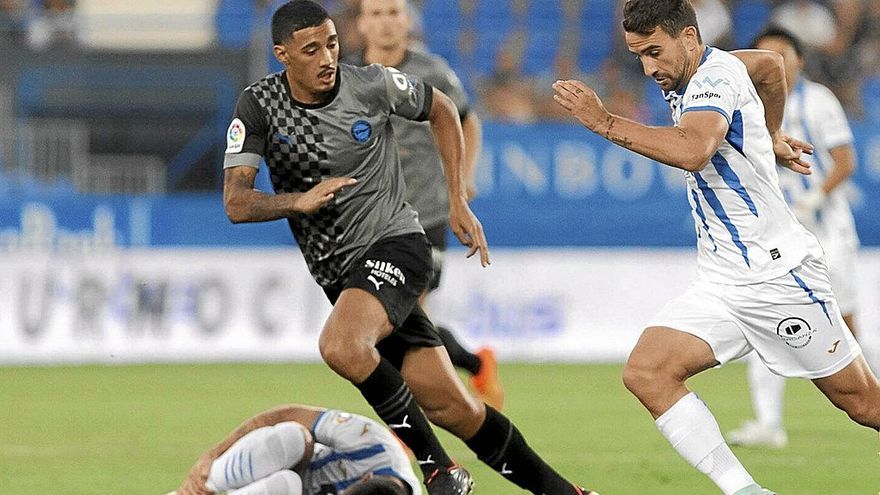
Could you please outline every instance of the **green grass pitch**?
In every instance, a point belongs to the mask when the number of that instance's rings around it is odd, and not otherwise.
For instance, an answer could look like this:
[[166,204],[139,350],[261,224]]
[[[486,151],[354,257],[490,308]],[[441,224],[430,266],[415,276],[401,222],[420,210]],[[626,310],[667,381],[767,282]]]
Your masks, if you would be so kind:
[[[232,365],[0,368],[0,493],[7,495],[162,494],[176,486],[197,456],[251,414],[288,401],[339,408],[373,416],[355,389],[319,364],[292,365]],[[565,476],[609,495],[687,495],[719,493],[710,482],[680,459],[657,431],[648,415],[621,385],[619,366],[505,364],[500,368],[507,391],[506,411],[538,451]],[[845,415],[832,407],[808,381],[790,381],[787,392],[786,419],[791,441],[782,451],[735,450],[757,480],[784,495],[843,495],[876,494],[880,488],[880,443],[876,433],[851,423]],[[705,373],[691,383],[717,416],[724,432],[732,428],[751,412],[743,365],[734,365]],[[480,464],[461,442],[444,433],[440,436],[452,454],[475,474],[477,495],[502,495],[523,493]]]

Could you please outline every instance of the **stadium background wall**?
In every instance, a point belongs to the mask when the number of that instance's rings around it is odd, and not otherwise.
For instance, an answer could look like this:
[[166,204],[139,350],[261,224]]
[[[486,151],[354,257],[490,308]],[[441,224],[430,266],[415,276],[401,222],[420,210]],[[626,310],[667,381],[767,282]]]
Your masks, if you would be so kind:
[[[220,194],[157,196],[43,196],[12,191],[0,201],[0,364],[250,361],[317,360],[317,331],[330,308],[309,275],[284,222],[232,226],[224,216]],[[489,124],[478,182],[480,196],[473,205],[485,225],[495,261],[490,269],[483,270],[457,250],[448,254],[443,286],[432,303],[445,309],[437,319],[459,330],[471,344],[494,343],[503,359],[529,361],[622,362],[649,317],[686,286],[694,274],[693,225],[686,202],[681,173],[613,147],[573,126],[553,125],[524,126]],[[870,358],[880,342],[880,216],[880,200],[874,192],[880,189],[880,130],[857,127],[856,140],[861,165],[850,188],[863,249],[859,262],[860,308],[859,321]]]

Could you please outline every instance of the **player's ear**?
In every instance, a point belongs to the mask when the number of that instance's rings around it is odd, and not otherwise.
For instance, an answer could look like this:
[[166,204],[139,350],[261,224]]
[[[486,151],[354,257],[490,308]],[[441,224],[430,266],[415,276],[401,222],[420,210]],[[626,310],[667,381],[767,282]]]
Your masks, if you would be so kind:
[[288,53],[286,49],[283,45],[273,45],[273,52],[276,59],[282,64],[286,66],[288,65]]
[[697,28],[694,26],[688,26],[683,29],[681,37],[684,39],[685,46],[688,51],[694,51],[698,49],[700,44],[699,39]]

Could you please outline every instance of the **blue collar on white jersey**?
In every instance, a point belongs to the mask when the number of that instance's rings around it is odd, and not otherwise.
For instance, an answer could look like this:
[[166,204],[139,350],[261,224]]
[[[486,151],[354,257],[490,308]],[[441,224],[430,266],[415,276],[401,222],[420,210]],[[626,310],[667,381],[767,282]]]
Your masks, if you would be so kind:
[[[687,87],[686,83],[681,89],[680,93],[674,90],[668,92],[664,91],[662,92],[665,99],[669,100],[669,97],[673,95],[677,95],[681,96],[685,94]],[[700,64],[697,67],[701,66],[705,63],[713,49],[712,47],[707,45],[701,58]]]

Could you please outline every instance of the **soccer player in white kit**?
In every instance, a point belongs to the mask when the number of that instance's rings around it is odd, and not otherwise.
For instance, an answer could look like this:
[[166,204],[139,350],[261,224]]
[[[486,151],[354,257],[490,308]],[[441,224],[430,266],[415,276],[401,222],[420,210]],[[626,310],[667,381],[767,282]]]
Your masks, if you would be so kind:
[[201,456],[175,495],[200,495],[218,493],[233,495],[413,495],[421,493],[420,484],[403,449],[387,428],[368,418],[344,412],[299,405],[286,405],[264,412],[247,420],[221,442]]
[[644,331],[624,367],[624,384],[654,416],[657,426],[678,453],[728,495],[773,494],[757,484],[728,447],[708,406],[685,386],[687,378],[755,350],[768,367],[781,375],[811,379],[836,406],[844,410],[854,421],[877,430],[880,426],[880,385],[861,355],[861,350],[844,322],[831,289],[819,242],[796,219],[779,190],[776,160],[797,169],[799,153],[779,131],[785,102],[785,83],[781,57],[775,57],[776,77],[764,78],[756,90],[745,65],[732,54],[702,44],[693,7],[685,0],[629,0],[624,7],[623,24],[627,46],[639,59],[646,74],[657,82],[670,102],[675,127],[651,127],[608,113],[594,91],[580,81],[556,81],[554,99],[595,134],[656,161],[683,170],[698,239],[698,278],[685,293],[670,302]]
[[[787,84],[789,91],[782,128],[786,134],[809,141],[815,148],[812,160],[812,175],[806,176],[783,170],[779,171],[780,184],[784,197],[801,223],[817,237],[824,250],[832,287],[844,320],[855,335],[854,316],[856,305],[856,262],[859,242],[844,185],[855,169],[855,154],[852,143],[853,137],[841,104],[828,88],[800,76],[803,65],[803,47],[794,34],[772,26],[757,36],[754,47],[779,53],[783,57]],[[785,383],[784,378],[769,371],[756,355],[748,357],[748,375],[756,418],[728,434],[729,444],[781,448],[787,444],[787,435],[782,424]]]

